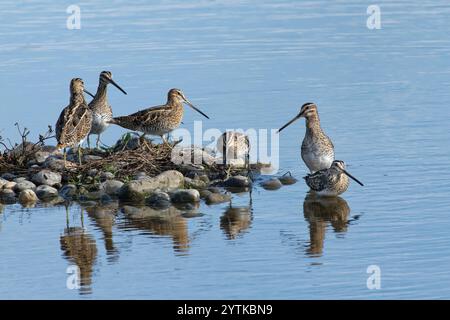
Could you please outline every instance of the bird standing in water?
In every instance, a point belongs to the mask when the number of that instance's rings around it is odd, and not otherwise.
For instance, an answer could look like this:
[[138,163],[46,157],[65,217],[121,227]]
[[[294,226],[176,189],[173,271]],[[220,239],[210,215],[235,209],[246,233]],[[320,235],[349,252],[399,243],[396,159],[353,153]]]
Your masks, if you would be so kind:
[[234,165],[239,165],[238,160],[244,159],[244,165],[249,173],[250,169],[250,144],[249,137],[243,133],[235,131],[225,131],[218,139],[216,145],[217,149],[222,153],[223,157],[223,161],[224,165],[230,165],[230,169]]
[[109,71],[101,71],[99,78],[99,83],[97,91],[93,99],[89,104],[89,108],[91,109],[93,114],[92,125],[91,130],[87,138],[88,147],[90,147],[89,135],[93,134],[97,134],[96,146],[97,150],[99,148],[100,136],[108,127],[113,115],[112,110],[107,98],[107,87],[110,82],[113,85],[118,89],[124,94],[128,94],[112,79],[112,73]]
[[146,134],[160,136],[163,140],[164,143],[168,143],[164,136],[179,127],[183,117],[184,110],[183,103],[185,103],[205,117],[209,119],[207,115],[194,106],[184,95],[182,91],[178,89],[171,89],[168,94],[167,104],[148,108],[126,116],[115,117],[109,122],[131,130],[142,132],[142,139]]
[[70,102],[68,106],[64,108],[59,117],[56,124],[55,129],[58,149],[64,148],[64,163],[66,163],[66,147],[73,147],[78,145],[78,155],[80,166],[81,164],[81,144],[90,132],[92,123],[92,112],[89,108],[85,100],[83,92],[90,93],[84,89],[84,84],[81,78],[75,78],[71,80],[70,87]]
[[334,146],[330,139],[322,130],[320,123],[317,107],[314,103],[304,103],[297,116],[292,119],[278,130],[278,133],[303,116],[306,120],[306,132],[301,147],[301,156],[311,173],[324,169],[329,169],[334,159]]
[[310,187],[312,191],[321,196],[335,196],[339,195],[343,193],[348,189],[349,183],[349,177],[362,186],[364,185],[361,182],[346,171],[344,162],[340,160],[334,160],[330,168],[320,170],[314,173],[308,175],[304,177],[306,184]]

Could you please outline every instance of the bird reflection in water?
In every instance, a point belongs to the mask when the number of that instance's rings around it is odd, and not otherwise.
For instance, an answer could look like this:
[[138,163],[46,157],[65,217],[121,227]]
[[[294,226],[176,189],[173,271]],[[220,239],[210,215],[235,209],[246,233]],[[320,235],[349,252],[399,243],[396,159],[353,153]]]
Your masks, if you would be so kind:
[[77,265],[80,271],[80,294],[90,294],[91,292],[93,266],[97,257],[97,247],[94,238],[86,232],[84,228],[83,213],[81,208],[81,227],[69,227],[69,213],[67,205],[66,207],[66,227],[64,230],[64,235],[60,236],[60,244],[63,255],[70,263]]
[[220,227],[223,231],[229,240],[236,239],[239,235],[243,234],[246,230],[250,228],[253,218],[252,213],[252,209],[251,205],[243,207],[233,207],[230,202],[230,206],[226,209],[224,213],[220,219]]
[[93,206],[84,207],[89,217],[100,230],[103,234],[103,238],[108,261],[111,262],[116,262],[119,257],[119,253],[117,248],[115,247],[113,239],[113,228],[115,221],[119,208],[117,202],[113,202],[104,204],[99,203]]
[[303,204],[304,218],[309,222],[310,240],[309,246],[307,250],[307,254],[313,256],[321,256],[323,249],[326,230],[328,224],[330,223],[336,233],[344,233],[347,231],[348,221],[348,217],[350,212],[350,208],[345,200],[340,197],[318,197],[312,194],[308,194],[305,199]]
[[[187,219],[181,215],[188,213],[172,206],[168,208],[160,210],[154,209],[150,207],[136,207],[127,205],[122,208],[123,211],[127,220],[125,228],[129,229],[130,228],[147,231],[154,235],[161,236],[169,236],[172,238],[174,251],[178,254],[187,254],[190,247],[190,242]],[[190,212],[196,211],[196,207],[191,209]]]

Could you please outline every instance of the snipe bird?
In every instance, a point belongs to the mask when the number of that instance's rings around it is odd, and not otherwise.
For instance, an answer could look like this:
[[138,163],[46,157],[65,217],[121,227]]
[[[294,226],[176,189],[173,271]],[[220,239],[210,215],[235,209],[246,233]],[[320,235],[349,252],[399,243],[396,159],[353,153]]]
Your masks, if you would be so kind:
[[101,71],[99,78],[99,83],[97,91],[93,99],[89,104],[89,108],[92,110],[93,116],[92,125],[91,130],[87,138],[88,147],[90,147],[89,135],[93,134],[97,134],[96,147],[97,149],[99,146],[100,140],[100,136],[108,127],[113,115],[112,110],[107,98],[107,88],[108,84],[112,84],[124,94],[128,94],[112,79],[112,73],[109,71]]
[[223,157],[223,164],[233,164],[237,160],[244,159],[244,164],[248,171],[250,166],[249,160],[250,154],[250,144],[249,137],[243,133],[235,131],[226,131],[221,135],[217,141],[216,146],[218,151],[222,153]]
[[[75,78],[71,80],[70,87],[70,102],[68,106],[64,108],[59,117],[56,124],[55,129],[58,149],[64,148],[64,161],[66,164],[66,147],[80,146],[91,130],[92,118],[92,113],[87,104],[84,97],[83,92],[89,93],[85,90],[83,81],[79,78]],[[81,166],[81,148],[79,147],[78,152],[79,161]]]
[[314,103],[305,103],[301,108],[297,116],[296,116],[277,131],[280,132],[285,128],[303,116],[306,120],[306,132],[301,147],[301,156],[311,173],[324,169],[329,169],[334,159],[334,147],[332,142],[328,136],[322,130],[320,123],[317,107]]
[[340,160],[336,160],[332,162],[331,167],[327,169],[323,169],[316,172],[308,175],[304,177],[306,183],[317,195],[324,196],[335,196],[339,195],[343,193],[348,189],[349,183],[349,177],[359,184],[359,185],[364,186],[359,180],[346,171],[345,163]]
[[168,93],[167,104],[148,108],[126,116],[115,117],[109,122],[130,130],[142,132],[142,139],[146,134],[159,136],[163,139],[164,143],[168,143],[164,136],[178,127],[182,121],[184,109],[183,108],[183,103],[185,103],[208,119],[208,116],[197,108],[188,100],[180,89],[171,89]]

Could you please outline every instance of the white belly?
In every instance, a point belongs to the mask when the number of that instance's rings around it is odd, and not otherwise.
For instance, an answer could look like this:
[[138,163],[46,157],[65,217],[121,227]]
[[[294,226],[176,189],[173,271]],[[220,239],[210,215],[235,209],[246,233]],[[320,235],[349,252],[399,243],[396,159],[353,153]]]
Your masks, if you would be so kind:
[[308,168],[312,173],[317,171],[319,170],[326,169],[330,168],[331,165],[334,160],[334,156],[325,154],[318,155],[313,153],[307,153],[302,155],[303,160]]

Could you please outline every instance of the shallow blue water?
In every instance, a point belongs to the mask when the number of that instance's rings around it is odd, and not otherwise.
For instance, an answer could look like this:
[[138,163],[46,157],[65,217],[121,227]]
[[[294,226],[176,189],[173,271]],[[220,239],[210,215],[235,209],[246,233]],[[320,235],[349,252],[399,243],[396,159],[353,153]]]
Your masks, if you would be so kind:
[[[84,232],[67,228],[65,207],[23,209],[18,205],[4,206],[0,218],[0,298],[288,298],[346,298],[369,299],[392,298],[450,298],[450,238],[449,231],[450,155],[448,124],[450,96],[449,2],[437,1],[377,1],[381,9],[381,30],[368,30],[366,8],[372,2],[358,1],[147,1],[81,2],[81,30],[67,30],[66,23],[68,2],[39,1],[31,2],[2,1],[0,5],[0,72],[2,97],[0,135],[18,140],[14,122],[18,121],[32,130],[32,139],[55,123],[61,109],[67,105],[69,80],[81,76],[90,91],[95,91],[100,70],[112,70],[115,79],[128,93],[127,97],[110,87],[109,98],[116,116],[165,102],[167,90],[173,87],[182,88],[188,98],[212,118],[203,122],[203,128],[277,128],[293,117],[305,101],[317,102],[323,127],[336,146],[336,157],[348,162],[349,171],[365,183],[364,189],[353,183],[335,209],[311,207],[304,203],[307,189],[303,182],[274,191],[254,190],[251,211],[243,209],[231,229],[227,223],[235,217],[226,204],[211,207],[201,204],[198,217],[177,216],[167,220],[155,218],[133,221],[120,211],[115,219],[102,218],[74,203],[69,209],[69,227],[80,227],[83,222]],[[299,155],[305,125],[302,120],[283,131],[280,137],[280,173],[290,170],[297,178],[307,173]],[[88,284],[80,290],[66,289],[66,268],[77,259],[81,259]],[[369,265],[378,265],[381,271],[381,290],[369,290],[366,284]],[[112,143],[125,131],[113,126],[104,135],[105,143]],[[183,127],[193,130],[193,120],[201,120],[199,115],[187,109]],[[249,207],[249,195],[234,196],[233,207]],[[78,246],[85,255],[71,252],[70,245]]]

